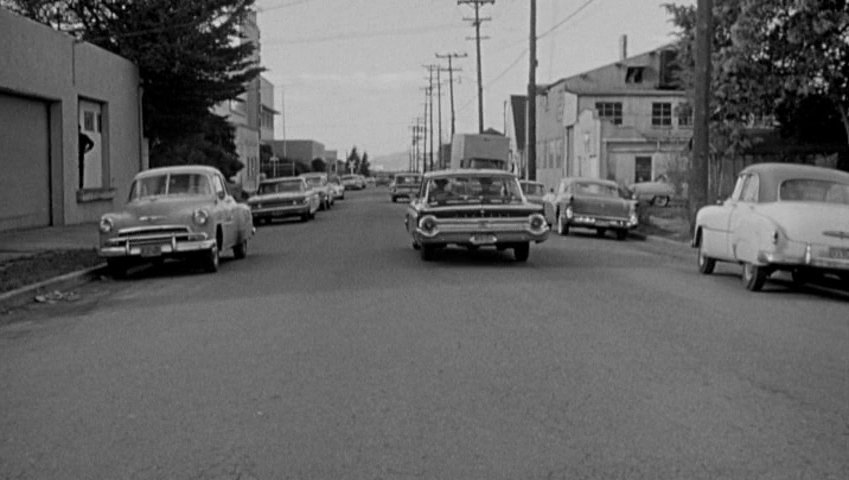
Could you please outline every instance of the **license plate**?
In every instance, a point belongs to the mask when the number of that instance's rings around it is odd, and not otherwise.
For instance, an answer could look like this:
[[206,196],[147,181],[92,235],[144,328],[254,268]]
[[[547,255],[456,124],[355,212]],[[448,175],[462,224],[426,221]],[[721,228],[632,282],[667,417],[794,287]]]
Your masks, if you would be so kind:
[[844,248],[830,247],[827,255],[831,258],[838,259],[849,260],[849,248]]
[[496,242],[496,238],[495,235],[489,234],[476,234],[471,237],[470,242],[473,244],[477,245],[492,244]]
[[158,245],[148,245],[140,247],[140,255],[143,257],[157,257],[161,255],[161,247]]

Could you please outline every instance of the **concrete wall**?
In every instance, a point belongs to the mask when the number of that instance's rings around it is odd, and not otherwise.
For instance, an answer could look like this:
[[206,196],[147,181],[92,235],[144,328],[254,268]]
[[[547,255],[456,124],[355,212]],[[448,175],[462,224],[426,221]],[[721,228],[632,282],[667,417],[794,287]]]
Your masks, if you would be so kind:
[[[139,170],[147,167],[141,124],[141,96],[138,69],[129,61],[90,44],[77,42],[69,36],[0,8],[0,43],[3,47],[0,56],[0,89],[7,95],[36,99],[44,103],[48,109],[50,166],[50,195],[51,223],[58,225],[97,221],[102,213],[122,207],[127,196],[130,180]],[[78,108],[80,100],[98,103],[102,107],[103,175],[102,188],[90,191],[78,191]]]

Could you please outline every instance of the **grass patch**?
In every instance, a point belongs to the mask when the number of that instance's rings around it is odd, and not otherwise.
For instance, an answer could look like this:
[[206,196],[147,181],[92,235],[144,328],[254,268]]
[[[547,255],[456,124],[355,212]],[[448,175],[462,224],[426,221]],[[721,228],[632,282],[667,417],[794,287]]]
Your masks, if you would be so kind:
[[0,293],[9,291],[62,275],[93,267],[104,262],[93,249],[73,249],[69,250],[56,250],[38,253],[33,255],[8,260],[0,263]]

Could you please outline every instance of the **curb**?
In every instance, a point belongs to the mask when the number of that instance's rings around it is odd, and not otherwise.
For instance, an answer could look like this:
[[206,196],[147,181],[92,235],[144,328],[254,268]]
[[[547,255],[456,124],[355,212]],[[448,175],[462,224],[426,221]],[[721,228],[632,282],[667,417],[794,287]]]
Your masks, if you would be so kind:
[[0,306],[5,307],[10,307],[19,306],[32,301],[36,293],[42,290],[58,290],[65,289],[84,284],[100,276],[106,269],[106,264],[104,263],[90,268],[73,272],[39,282],[6,292],[0,293]]

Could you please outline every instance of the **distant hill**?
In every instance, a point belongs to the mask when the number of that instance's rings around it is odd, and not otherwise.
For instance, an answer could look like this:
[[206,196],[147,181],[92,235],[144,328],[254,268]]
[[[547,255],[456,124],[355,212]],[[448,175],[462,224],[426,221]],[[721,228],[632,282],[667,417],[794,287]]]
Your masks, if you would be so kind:
[[409,166],[409,152],[399,152],[369,158],[369,162],[372,170],[375,171],[381,170],[390,171],[406,171]]

